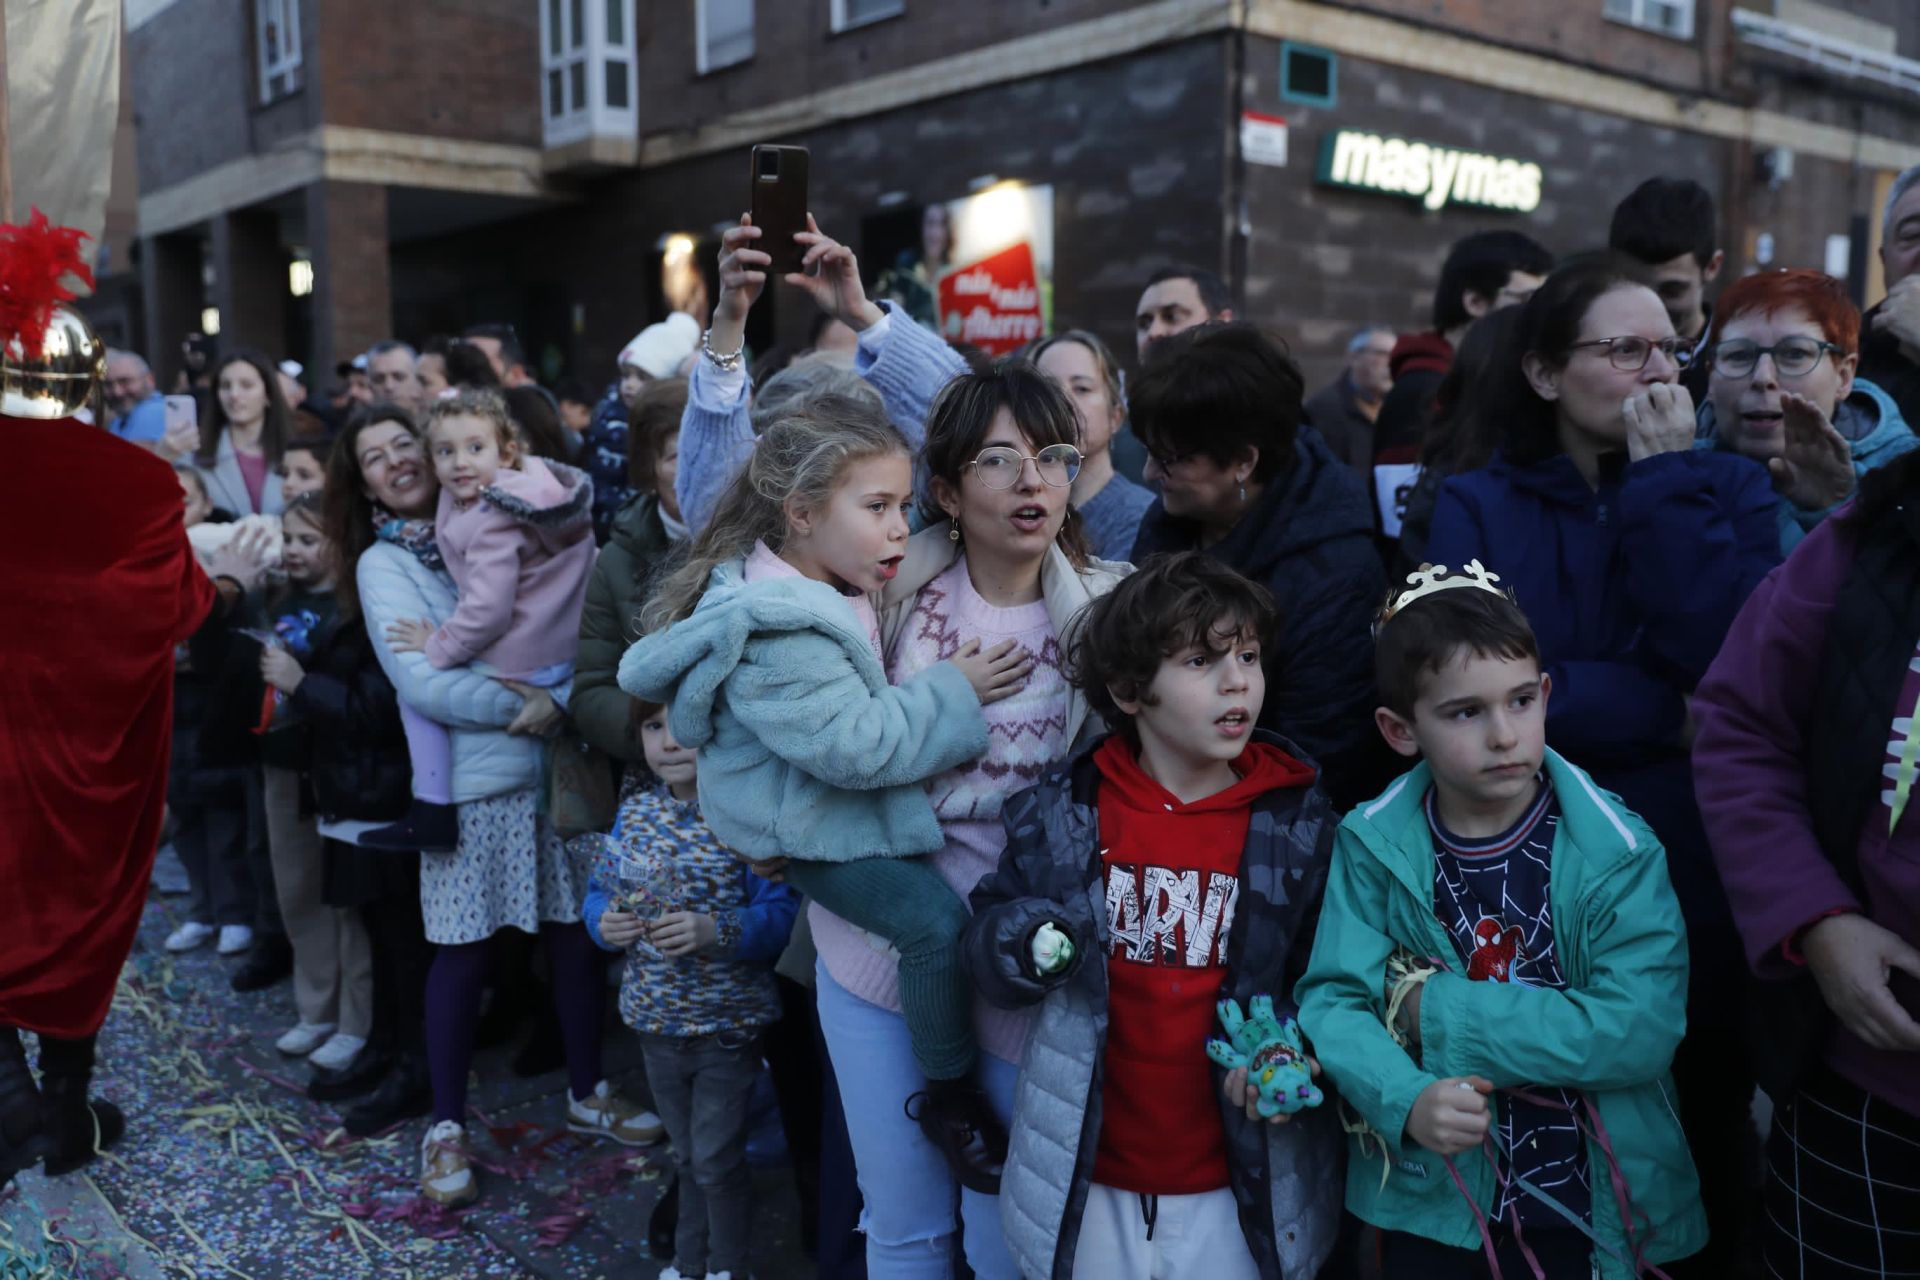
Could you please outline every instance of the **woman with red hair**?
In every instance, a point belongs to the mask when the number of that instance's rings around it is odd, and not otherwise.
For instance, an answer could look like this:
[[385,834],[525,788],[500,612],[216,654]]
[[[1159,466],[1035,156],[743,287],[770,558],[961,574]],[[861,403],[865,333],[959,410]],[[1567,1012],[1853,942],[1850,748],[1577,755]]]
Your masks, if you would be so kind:
[[1920,445],[1892,398],[1876,385],[1856,376],[1861,317],[1843,282],[1813,269],[1792,269],[1748,275],[1726,288],[1718,301],[1706,348],[1711,365],[1707,399],[1698,412],[1698,447],[1730,450],[1768,466],[1779,498],[1782,553],[1788,552],[1835,508],[1853,496],[1859,477]]

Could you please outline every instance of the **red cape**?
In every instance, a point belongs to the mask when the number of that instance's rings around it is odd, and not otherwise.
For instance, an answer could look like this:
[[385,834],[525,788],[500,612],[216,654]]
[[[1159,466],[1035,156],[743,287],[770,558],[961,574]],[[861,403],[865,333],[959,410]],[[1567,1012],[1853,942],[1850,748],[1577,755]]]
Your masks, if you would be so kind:
[[78,422],[0,418],[0,443],[16,483],[0,510],[0,850],[0,1023],[72,1039],[92,1034],[103,1021],[142,912],[165,799],[171,730],[174,648],[196,630],[212,607],[216,592],[192,555],[183,527],[181,491],[169,465],[150,452]]

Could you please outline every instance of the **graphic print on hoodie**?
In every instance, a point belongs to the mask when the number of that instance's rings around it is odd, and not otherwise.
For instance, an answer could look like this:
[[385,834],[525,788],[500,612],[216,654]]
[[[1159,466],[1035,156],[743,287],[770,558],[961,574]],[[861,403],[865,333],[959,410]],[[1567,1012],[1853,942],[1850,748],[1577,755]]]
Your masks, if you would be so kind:
[[1218,1033],[1215,1007],[1225,979],[1228,944],[1239,895],[1239,874],[1254,799],[1279,788],[1312,785],[1315,771],[1268,743],[1252,742],[1233,765],[1240,781],[1223,791],[1185,805],[1142,770],[1131,746],[1116,735],[1097,748],[1094,758],[1101,775],[1097,804],[1109,928],[1109,1030],[1103,1061],[1102,1121],[1093,1177],[1101,1185],[1144,1194],[1175,1195],[1209,1192],[1229,1185],[1225,1138],[1205,1041]]

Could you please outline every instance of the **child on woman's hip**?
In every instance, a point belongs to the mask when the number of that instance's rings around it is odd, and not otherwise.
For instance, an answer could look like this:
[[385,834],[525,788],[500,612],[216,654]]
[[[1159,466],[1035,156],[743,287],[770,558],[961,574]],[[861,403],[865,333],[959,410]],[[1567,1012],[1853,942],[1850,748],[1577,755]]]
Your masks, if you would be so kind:
[[[492,391],[470,388],[435,402],[427,416],[427,444],[441,490],[433,533],[438,552],[460,595],[454,613],[438,627],[423,619],[398,622],[389,627],[387,639],[395,652],[422,652],[436,669],[467,666],[524,690],[541,689],[564,707],[564,688],[572,677],[580,614],[595,555],[591,526],[592,484],[582,472],[526,454],[503,399]],[[447,853],[457,845],[458,825],[451,799],[451,747],[446,729],[403,701],[401,708],[414,770],[414,802],[406,820],[364,835],[362,842],[377,847]]]
[[905,554],[913,474],[904,441],[876,408],[849,401],[832,412],[796,412],[771,425],[685,561],[662,583],[642,621],[647,634],[621,662],[621,686],[644,699],[668,699],[675,737],[699,747],[702,809],[719,837],[744,857],[791,859],[786,879],[829,912],[891,944],[899,952],[900,1002],[929,1092],[916,1118],[965,1183],[991,1191],[1005,1132],[971,1079],[976,1057],[971,995],[957,947],[967,908],[924,858],[945,843],[923,783],[982,754],[988,744],[981,706],[1017,692],[1031,667],[1029,657],[1010,642],[983,653],[976,642],[900,686],[890,685],[880,656],[877,620],[868,596],[891,582]]

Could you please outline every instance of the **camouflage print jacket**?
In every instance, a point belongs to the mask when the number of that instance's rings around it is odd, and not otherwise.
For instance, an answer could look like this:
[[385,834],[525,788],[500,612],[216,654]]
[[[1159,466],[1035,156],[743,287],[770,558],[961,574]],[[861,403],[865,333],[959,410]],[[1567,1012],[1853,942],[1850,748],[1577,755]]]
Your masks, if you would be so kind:
[[[1022,1274],[1040,1280],[1070,1280],[1101,1124],[1101,1070],[1108,1027],[1107,955],[1111,947],[1095,797],[1101,779],[1089,748],[1009,800],[1003,814],[1009,839],[998,869],[975,888],[963,948],[973,980],[984,999],[1006,1008],[1039,1006],[1017,1086],[1010,1150],[1000,1197],[1003,1229]],[[1255,802],[1240,868],[1239,902],[1228,943],[1227,979],[1221,993],[1246,1004],[1254,994],[1270,993],[1291,1012],[1291,990],[1306,966],[1338,818],[1317,785],[1272,791]],[[1332,1101],[1283,1125],[1256,1124],[1221,1099],[1232,1187],[1247,1240],[1264,1280],[1290,1280],[1315,1276],[1333,1248],[1343,1201],[1344,1142]],[[1063,973],[1036,979],[1026,958],[1033,932],[1049,919],[1067,921],[1080,945],[1075,964]],[[1279,736],[1259,730],[1259,737],[1305,759]]]

